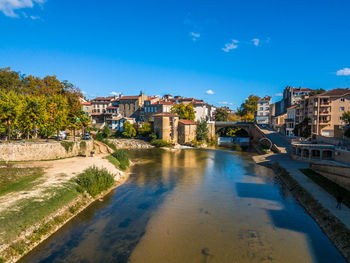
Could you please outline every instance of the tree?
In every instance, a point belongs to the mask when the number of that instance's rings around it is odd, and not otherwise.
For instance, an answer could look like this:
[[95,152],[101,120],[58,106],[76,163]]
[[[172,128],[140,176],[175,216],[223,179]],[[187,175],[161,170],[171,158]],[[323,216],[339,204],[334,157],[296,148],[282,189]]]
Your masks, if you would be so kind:
[[9,140],[11,137],[11,131],[15,126],[15,124],[19,115],[19,109],[20,105],[19,102],[19,98],[16,93],[12,90],[11,89],[8,93],[2,90],[0,90],[0,119],[1,121],[5,121],[7,126],[7,139]]
[[124,128],[124,132],[122,134],[124,137],[131,138],[136,136],[136,130],[133,126],[129,121],[126,121],[123,126]]
[[49,104],[48,102],[49,123],[50,128],[52,127],[55,132],[56,130],[57,136],[57,140],[59,136],[59,132],[63,130],[67,125],[68,111],[68,107],[67,99],[61,95],[55,95],[50,98]]
[[139,134],[144,137],[149,136],[151,133],[151,124],[147,122],[145,122],[140,128],[139,126],[138,132],[137,130],[138,134]]
[[324,93],[326,91],[322,88],[318,89],[316,89],[310,92],[309,95],[309,96],[313,96]]
[[20,90],[23,85],[22,78],[22,76],[17,72],[13,71],[12,72],[10,67],[6,67],[8,68],[0,68],[0,88],[1,90],[10,91],[16,91]]
[[342,116],[343,120],[346,124],[344,134],[346,137],[350,138],[350,111],[346,112],[344,112]]
[[195,119],[195,112],[194,108],[192,104],[186,105],[182,103],[180,104],[175,105],[171,108],[171,112],[179,115],[179,118],[182,119],[194,121]]
[[206,141],[208,137],[208,131],[207,122],[204,120],[201,121],[197,123],[196,136],[198,141]]
[[257,104],[260,97],[254,95],[250,95],[241,105],[239,109],[238,108],[237,113],[241,118],[242,120],[247,121],[253,121],[254,119],[254,115],[257,110]]
[[105,125],[102,130],[102,134],[103,138],[109,138],[111,134],[109,127],[109,125]]
[[221,108],[217,108],[214,115],[214,120],[217,121],[227,121],[228,119],[228,113],[225,109]]
[[309,118],[305,118],[303,121],[295,125],[293,132],[296,136],[300,136],[306,138],[310,137],[311,135],[311,129],[308,123],[309,122]]

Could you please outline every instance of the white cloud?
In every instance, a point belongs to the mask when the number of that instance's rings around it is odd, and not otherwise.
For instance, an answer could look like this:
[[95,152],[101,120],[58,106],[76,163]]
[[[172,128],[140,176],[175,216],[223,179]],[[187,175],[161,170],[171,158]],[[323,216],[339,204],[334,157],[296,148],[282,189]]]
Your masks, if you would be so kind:
[[190,32],[190,34],[192,38],[193,41],[195,41],[200,38],[200,33]]
[[230,52],[230,50],[235,49],[239,46],[238,45],[239,41],[234,39],[233,38],[232,42],[228,43],[226,43],[224,48],[221,49],[225,52]]
[[28,8],[33,8],[35,4],[42,4],[47,0],[0,0],[0,11],[4,13],[6,16],[13,17],[18,17],[18,13],[17,15],[14,11],[19,9]]
[[40,19],[40,17],[38,16],[30,16],[31,19],[34,20]]
[[221,101],[223,102],[218,102],[219,105],[223,105],[232,106],[233,104],[233,103],[225,101]]
[[282,97],[283,95],[283,93],[276,93],[275,96]]
[[210,89],[205,92],[205,93],[209,95],[213,95],[216,93],[212,90]]
[[110,92],[109,94],[113,96],[118,96],[122,93],[118,92]]
[[337,71],[336,74],[338,76],[349,76],[350,74],[350,68],[344,68],[342,69]]
[[255,46],[259,46],[260,42],[260,39],[256,38],[255,38],[251,40]]

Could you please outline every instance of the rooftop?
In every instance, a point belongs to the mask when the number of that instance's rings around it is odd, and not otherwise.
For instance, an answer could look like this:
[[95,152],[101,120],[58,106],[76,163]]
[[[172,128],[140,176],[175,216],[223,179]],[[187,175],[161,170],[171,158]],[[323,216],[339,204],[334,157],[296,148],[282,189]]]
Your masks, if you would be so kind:
[[342,96],[348,94],[350,94],[350,89],[334,89],[329,91],[328,91],[321,94],[315,96]]
[[166,112],[162,113],[154,114],[153,117],[178,117],[178,115],[176,114]]
[[180,118],[179,123],[181,123],[185,125],[196,125],[196,122],[189,120],[181,119]]

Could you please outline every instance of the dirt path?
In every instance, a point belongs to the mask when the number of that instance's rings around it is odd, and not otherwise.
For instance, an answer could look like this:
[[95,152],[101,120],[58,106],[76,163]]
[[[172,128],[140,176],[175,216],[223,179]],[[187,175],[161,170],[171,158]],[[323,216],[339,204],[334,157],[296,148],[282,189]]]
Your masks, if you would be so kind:
[[7,209],[15,209],[16,203],[29,198],[39,199],[45,198],[45,190],[54,187],[60,187],[64,184],[87,168],[94,165],[100,168],[106,168],[111,173],[115,175],[117,182],[120,178],[122,172],[115,168],[116,167],[106,159],[102,158],[108,155],[106,154],[101,154],[93,157],[77,157],[52,161],[36,161],[29,163],[19,164],[16,166],[25,167],[40,167],[44,169],[44,175],[35,181],[38,184],[28,191],[19,191],[10,193],[0,197],[0,213]]

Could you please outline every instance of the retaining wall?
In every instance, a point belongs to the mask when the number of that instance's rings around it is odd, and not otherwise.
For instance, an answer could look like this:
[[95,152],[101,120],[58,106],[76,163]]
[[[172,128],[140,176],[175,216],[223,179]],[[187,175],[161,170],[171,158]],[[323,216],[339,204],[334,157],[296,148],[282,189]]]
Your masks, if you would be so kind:
[[72,142],[74,141],[52,142],[38,142],[4,143],[0,143],[0,160],[7,161],[27,161],[55,159],[76,156],[80,154],[87,155],[92,151],[93,147],[93,140],[88,140],[84,141],[80,141]]

